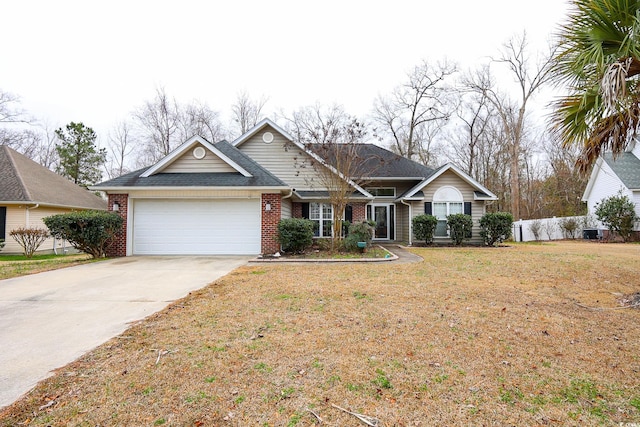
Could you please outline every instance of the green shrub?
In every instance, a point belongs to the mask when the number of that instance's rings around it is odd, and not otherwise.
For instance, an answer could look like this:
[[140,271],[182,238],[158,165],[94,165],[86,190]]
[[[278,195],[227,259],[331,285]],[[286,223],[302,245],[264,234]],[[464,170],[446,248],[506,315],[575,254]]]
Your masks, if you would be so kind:
[[425,241],[426,245],[432,244],[434,235],[438,221],[437,217],[430,215],[426,214],[422,214],[413,218],[412,221],[413,232],[417,240]]
[[106,252],[113,242],[114,236],[122,230],[123,220],[118,214],[112,212],[87,210],[87,211],[74,212],[55,215],[43,218],[44,223],[45,223],[54,237],[66,240],[75,248],[89,254],[94,258],[100,258],[106,256]]
[[634,222],[638,219],[636,215],[634,205],[627,195],[623,195],[621,190],[616,196],[612,196],[604,199],[600,202],[596,204],[595,214],[599,221],[612,232],[616,233],[621,236],[626,243],[633,231]]
[[447,223],[450,232],[450,236],[452,240],[455,245],[461,245],[464,239],[470,238],[473,224],[472,219],[470,215],[462,214],[452,214],[447,216]]
[[373,237],[374,223],[370,221],[362,221],[364,222],[350,224],[347,236],[344,240],[344,246],[346,250],[351,251],[355,251],[359,250],[357,243],[360,242],[366,242],[368,247]]
[[10,235],[23,249],[23,253],[26,258],[31,258],[44,241],[49,237],[49,233],[47,230],[39,228],[29,228],[22,227],[10,231]]
[[307,219],[295,218],[289,218],[287,219],[282,219],[278,224],[278,239],[284,252],[289,252],[298,253],[303,251],[312,245],[313,241],[315,222]]
[[487,213],[481,217],[479,224],[480,224],[481,230],[480,234],[485,244],[489,246],[494,246],[511,237],[513,220],[512,214],[503,212],[498,212],[494,213]]

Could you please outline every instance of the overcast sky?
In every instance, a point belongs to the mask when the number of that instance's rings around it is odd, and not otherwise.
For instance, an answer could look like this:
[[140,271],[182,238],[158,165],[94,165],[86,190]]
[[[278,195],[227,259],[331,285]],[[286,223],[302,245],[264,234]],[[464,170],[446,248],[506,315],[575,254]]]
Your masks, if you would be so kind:
[[565,0],[468,0],[448,1],[434,0],[352,1],[348,0],[300,1],[198,1],[194,0],[164,1],[117,0],[113,1],[13,0],[2,4],[0,72],[0,89],[20,96],[23,108],[59,127],[71,121],[80,121],[101,133],[128,116],[134,108],[153,98],[157,87],[163,87],[180,102],[199,100],[226,114],[240,91],[246,90],[253,97],[268,96],[267,112],[293,109],[318,102],[343,104],[348,113],[363,116],[369,112],[376,94],[389,92],[404,80],[408,71],[423,60],[437,61],[446,57],[459,63],[462,68],[476,65],[498,54],[501,44],[526,29],[531,45],[544,49],[569,8]]

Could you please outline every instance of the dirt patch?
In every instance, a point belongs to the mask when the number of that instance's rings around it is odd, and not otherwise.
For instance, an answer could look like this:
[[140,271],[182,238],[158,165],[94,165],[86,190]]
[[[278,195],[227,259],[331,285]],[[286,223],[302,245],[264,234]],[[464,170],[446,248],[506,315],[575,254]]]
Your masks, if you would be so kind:
[[71,364],[61,369],[0,415],[0,425],[182,425],[279,426],[314,425],[365,426],[355,413],[386,426],[466,425],[610,425],[640,421],[640,312],[636,310],[591,310],[578,306],[615,307],[618,295],[638,294],[640,246],[562,242],[542,245],[517,244],[508,249],[464,248],[423,248],[411,250],[424,259],[421,263],[341,264],[311,265],[263,264],[244,267],[150,317]]

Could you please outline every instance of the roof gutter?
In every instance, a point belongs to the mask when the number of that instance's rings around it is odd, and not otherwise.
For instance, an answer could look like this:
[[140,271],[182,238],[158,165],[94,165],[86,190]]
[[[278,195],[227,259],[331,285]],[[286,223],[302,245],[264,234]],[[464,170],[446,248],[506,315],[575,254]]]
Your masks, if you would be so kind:
[[262,187],[242,186],[131,186],[127,187],[124,186],[120,187],[89,187],[90,190],[95,191],[112,192],[116,195],[116,192],[125,193],[132,191],[161,190],[234,190],[273,191],[290,190],[290,187],[286,186],[275,186],[271,187],[267,186]]
[[291,197],[292,197],[293,194],[295,189],[294,188],[290,188],[289,194],[281,198],[283,199],[287,199]]

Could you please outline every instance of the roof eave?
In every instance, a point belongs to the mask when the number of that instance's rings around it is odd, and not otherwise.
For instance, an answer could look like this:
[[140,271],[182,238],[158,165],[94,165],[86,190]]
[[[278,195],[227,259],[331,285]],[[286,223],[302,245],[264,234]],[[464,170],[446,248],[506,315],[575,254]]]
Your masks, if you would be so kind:
[[359,180],[370,181],[391,181],[418,180],[423,180],[426,178],[423,176],[417,177],[395,176],[390,176],[386,177],[366,177],[358,178]]
[[111,192],[112,194],[125,193],[130,191],[153,190],[258,190],[262,191],[269,190],[275,190],[279,191],[284,190],[288,191],[292,188],[288,186],[235,186],[229,185],[231,186],[131,186],[123,187],[125,186],[117,187],[89,187],[90,190],[95,191]]
[[61,208],[70,209],[93,210],[107,210],[106,201],[104,201],[105,206],[103,208],[86,206],[59,204],[48,202],[42,202],[36,201],[27,200],[23,201],[0,201],[0,205],[9,205],[13,206],[26,205],[46,207]]

